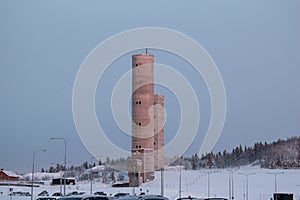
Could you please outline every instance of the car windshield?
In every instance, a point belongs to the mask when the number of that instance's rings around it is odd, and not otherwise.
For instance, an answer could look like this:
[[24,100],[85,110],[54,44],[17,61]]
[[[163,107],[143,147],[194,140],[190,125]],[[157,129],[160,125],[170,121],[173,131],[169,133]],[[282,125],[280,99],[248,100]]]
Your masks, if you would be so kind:
[[46,197],[44,198],[39,198],[36,200],[56,200],[56,198]]
[[94,200],[108,200],[110,198],[106,197],[94,197]]

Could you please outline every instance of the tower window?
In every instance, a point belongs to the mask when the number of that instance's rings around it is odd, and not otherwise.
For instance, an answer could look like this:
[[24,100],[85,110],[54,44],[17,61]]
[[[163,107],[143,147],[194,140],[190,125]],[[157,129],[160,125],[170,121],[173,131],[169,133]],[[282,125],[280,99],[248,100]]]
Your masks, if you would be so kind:
[[139,104],[141,104],[141,101],[139,101]]
[[135,66],[138,66],[137,62]]
[[141,145],[139,145],[139,148],[141,148]]
[[136,104],[138,104],[138,101],[136,101]]
[[141,126],[141,122],[140,121],[138,125]]
[[138,145],[136,145],[136,148],[138,148]]

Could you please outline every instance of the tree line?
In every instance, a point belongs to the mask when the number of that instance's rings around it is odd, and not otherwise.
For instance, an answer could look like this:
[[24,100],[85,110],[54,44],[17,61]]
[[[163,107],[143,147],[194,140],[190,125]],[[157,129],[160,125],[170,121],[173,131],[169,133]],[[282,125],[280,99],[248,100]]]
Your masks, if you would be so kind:
[[234,148],[233,148],[231,152],[224,151],[215,153],[211,152],[204,155],[200,157],[196,154],[190,157],[184,158],[181,157],[184,161],[188,163],[187,167],[191,166],[191,169],[210,168],[223,168],[238,167],[252,164],[259,165],[263,168],[300,168],[300,137],[293,137],[286,140],[280,139],[274,142],[270,143],[264,142],[266,143],[259,142],[254,144],[254,146],[250,147],[240,145]]
[[[225,168],[238,167],[252,164],[259,165],[263,168],[300,168],[300,137],[292,137],[285,140],[279,139],[276,141],[271,143],[263,142],[257,142],[251,147],[244,146],[240,145],[232,149],[232,151],[214,152],[207,153],[200,156],[196,154],[189,157],[180,157],[176,159],[176,161],[171,164],[172,166],[181,165],[185,166],[186,169],[191,169],[195,170],[203,168]],[[75,176],[80,174],[84,174],[85,171],[94,167],[104,165],[112,169],[115,168],[127,170],[127,162],[130,157],[113,159],[107,157],[105,161],[90,162],[86,161],[79,166],[68,166],[66,171],[69,176]],[[42,169],[42,172],[51,172],[49,173],[64,171],[64,166],[58,164],[55,166],[50,166],[48,170]]]

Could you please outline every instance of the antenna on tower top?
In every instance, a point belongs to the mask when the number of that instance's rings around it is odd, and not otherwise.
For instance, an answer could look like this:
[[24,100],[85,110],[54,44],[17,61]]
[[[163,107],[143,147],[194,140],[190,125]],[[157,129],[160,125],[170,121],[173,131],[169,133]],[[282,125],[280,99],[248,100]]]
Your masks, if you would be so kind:
[[146,55],[147,53],[147,47],[146,49]]

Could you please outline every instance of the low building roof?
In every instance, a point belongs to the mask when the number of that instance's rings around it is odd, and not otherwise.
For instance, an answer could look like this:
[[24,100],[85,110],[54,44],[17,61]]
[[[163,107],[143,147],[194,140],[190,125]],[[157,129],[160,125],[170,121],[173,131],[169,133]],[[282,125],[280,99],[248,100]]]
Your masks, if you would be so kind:
[[1,169],[1,171],[10,177],[19,177],[19,175],[18,175],[14,172],[6,170]]

